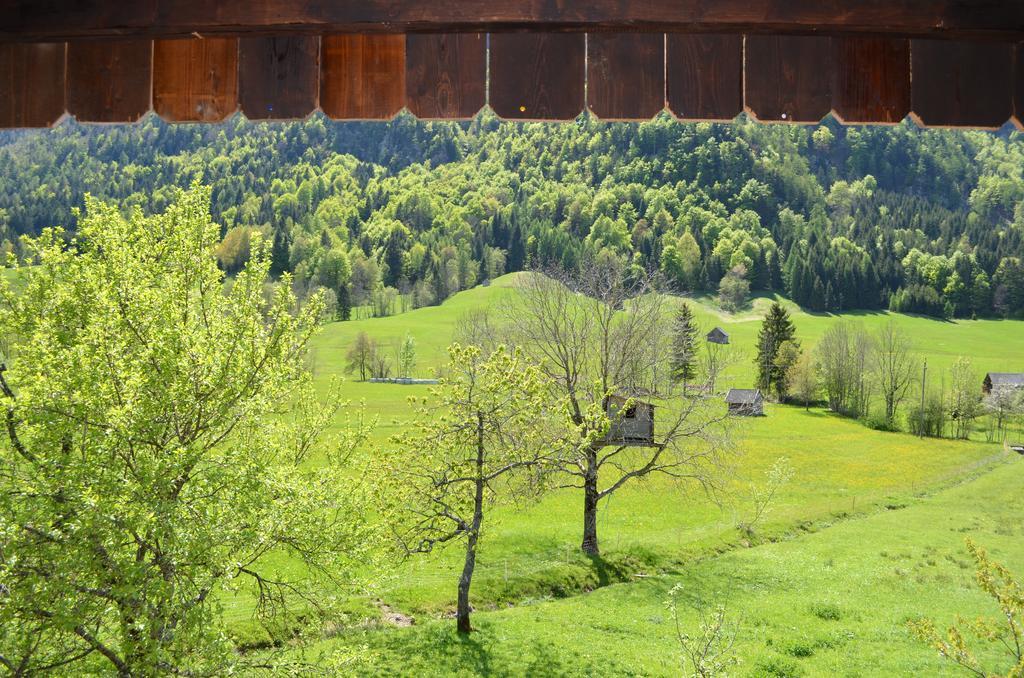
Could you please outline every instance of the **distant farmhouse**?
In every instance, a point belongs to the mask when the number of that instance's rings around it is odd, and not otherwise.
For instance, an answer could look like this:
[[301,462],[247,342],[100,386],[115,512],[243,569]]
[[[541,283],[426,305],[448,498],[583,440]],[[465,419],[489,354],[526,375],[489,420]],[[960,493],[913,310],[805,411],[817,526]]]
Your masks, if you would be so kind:
[[653,443],[654,437],[654,405],[649,403],[616,395],[612,395],[607,398],[605,403],[606,413],[611,423],[605,439],[606,443],[610,445],[649,445]]
[[729,335],[719,327],[716,327],[706,335],[707,342],[712,343],[725,345],[729,344]]
[[729,414],[739,416],[764,416],[764,399],[763,395],[759,389],[730,389],[726,396],[725,400],[728,405]]
[[995,373],[991,372],[985,375],[982,387],[982,390],[985,395],[991,395],[994,391],[997,393],[1008,391],[1015,391],[1024,389],[1024,373]]

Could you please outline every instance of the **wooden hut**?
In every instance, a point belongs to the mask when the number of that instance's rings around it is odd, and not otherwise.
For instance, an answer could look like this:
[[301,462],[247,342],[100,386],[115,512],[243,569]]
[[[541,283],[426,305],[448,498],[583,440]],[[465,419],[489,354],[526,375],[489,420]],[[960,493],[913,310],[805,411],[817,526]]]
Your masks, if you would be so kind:
[[716,344],[725,345],[729,344],[729,336],[722,328],[715,326],[706,336],[707,342]]
[[726,396],[725,401],[728,405],[729,414],[737,416],[764,416],[764,399],[763,395],[759,389],[730,389]]
[[606,443],[610,445],[651,445],[654,440],[654,414],[655,408],[653,404],[636,399],[617,395],[612,395],[606,399],[605,404],[606,413],[610,421],[610,426],[605,439]]

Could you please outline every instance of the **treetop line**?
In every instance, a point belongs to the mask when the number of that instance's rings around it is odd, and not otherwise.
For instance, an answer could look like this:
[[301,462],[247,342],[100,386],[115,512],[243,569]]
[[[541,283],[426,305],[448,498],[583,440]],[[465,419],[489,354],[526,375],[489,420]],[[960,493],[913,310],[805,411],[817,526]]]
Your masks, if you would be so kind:
[[[302,120],[317,110],[339,120],[388,120],[404,109],[423,119],[471,119],[486,105],[508,120],[569,121],[588,110],[601,120],[648,120],[666,109],[682,120],[731,121],[744,112],[761,122],[812,124],[831,114],[845,124],[895,124],[909,116],[921,126],[998,129],[1009,121],[1021,127],[1024,108],[1024,17],[1015,2],[993,12],[1006,20],[998,25],[982,18],[938,12],[930,22],[906,8],[875,12],[875,20],[843,21],[806,9],[788,22],[741,22],[742,12],[716,14],[673,24],[667,4],[637,11],[635,21],[601,22],[599,13],[577,9],[529,26],[532,32],[373,32],[377,29],[487,28],[488,11],[477,25],[452,22],[401,21],[417,11],[401,2],[379,27],[368,9],[357,33],[329,33],[348,24],[298,17],[284,29],[272,22],[247,24],[227,10],[212,19],[193,9],[173,27],[141,9],[134,13],[42,12],[15,2],[8,27],[0,32],[0,128],[48,127],[70,115],[89,123],[132,123],[153,111],[169,122],[218,122],[241,110],[250,120]],[[75,16],[84,28],[72,30],[67,15]],[[158,3],[162,17],[174,3]],[[678,25],[692,32],[663,32]]]

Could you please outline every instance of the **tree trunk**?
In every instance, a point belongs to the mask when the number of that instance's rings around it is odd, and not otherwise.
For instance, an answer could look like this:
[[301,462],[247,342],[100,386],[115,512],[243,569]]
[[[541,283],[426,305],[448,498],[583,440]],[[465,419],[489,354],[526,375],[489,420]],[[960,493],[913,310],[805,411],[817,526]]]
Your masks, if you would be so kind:
[[457,631],[462,634],[467,634],[471,632],[469,595],[472,578],[475,569],[476,549],[483,516],[483,505],[485,485],[484,476],[484,438],[483,415],[478,412],[477,449],[475,489],[473,518],[471,527],[468,533],[464,566],[458,585],[457,610]]
[[581,548],[584,553],[594,556],[600,555],[597,532],[598,488],[597,449],[590,449],[587,456],[587,467],[584,482],[584,527]]
[[[474,513],[473,528],[468,535],[464,567],[458,585],[457,612],[457,631],[463,634],[470,633],[472,629],[470,621],[470,606],[469,595],[472,578],[475,567],[476,549],[479,526],[482,516],[482,511],[478,507]],[[483,484],[481,480],[478,484],[478,496],[482,497]],[[478,502],[477,507],[481,506]]]

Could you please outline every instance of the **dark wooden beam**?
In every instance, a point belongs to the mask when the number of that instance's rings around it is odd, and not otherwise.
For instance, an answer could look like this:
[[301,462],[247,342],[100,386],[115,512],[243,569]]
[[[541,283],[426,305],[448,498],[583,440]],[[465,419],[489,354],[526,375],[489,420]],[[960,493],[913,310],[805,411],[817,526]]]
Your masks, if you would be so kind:
[[832,104],[832,60],[833,56],[831,38],[802,36],[747,36],[745,40],[745,64],[744,93],[745,109],[760,122],[817,123],[830,112]]
[[587,106],[599,118],[605,120],[649,120],[665,108],[664,52],[664,35],[652,33],[598,33],[588,35],[587,50]]
[[49,127],[62,118],[65,112],[65,83],[66,43],[37,43],[33,44],[12,44],[0,45],[0,128],[18,128]]
[[743,111],[743,35],[722,35],[668,34],[667,39],[667,97],[669,109],[678,117],[685,120],[708,121],[731,121]]
[[487,36],[482,34],[419,34],[406,36],[406,105],[413,114],[422,119],[470,119],[486,104],[487,53],[486,48]]
[[241,38],[239,45],[239,95],[241,111],[251,120],[281,120],[304,119],[318,107],[319,73],[319,37],[307,36],[269,37]]
[[158,40],[154,43],[153,87],[153,106],[156,113],[169,122],[216,122],[224,120],[238,110],[238,38],[190,38],[186,39]]
[[213,34],[367,32],[479,32],[512,30],[597,32],[602,30],[672,32],[835,34],[894,34],[919,37],[1020,40],[1024,33],[1024,4],[1018,0],[765,0],[579,0],[447,0],[441,3],[418,0],[257,0],[233,1],[187,0],[0,0],[0,40],[43,41],[122,36],[166,37]]
[[844,37],[833,39],[834,49],[833,65],[835,76],[833,87],[833,111],[838,119],[845,124],[894,124],[903,120],[911,110],[910,40],[891,38]]
[[405,106],[405,35],[363,35],[341,34],[322,37],[321,65],[320,106],[327,116],[334,119],[355,120],[373,120],[390,119]]
[[67,109],[79,122],[98,123],[129,123],[140,119],[151,109],[151,88],[153,41],[127,40],[72,42],[67,47]]
[[912,84],[912,117],[921,125],[939,127],[963,127],[997,129],[1010,120],[1013,110],[1013,71],[1014,45],[1001,43],[948,42],[932,40],[914,40],[911,44]]
[[583,110],[586,50],[585,35],[561,33],[505,33],[491,35],[490,66],[490,90],[489,103],[497,115],[505,119],[550,121],[575,119]]

